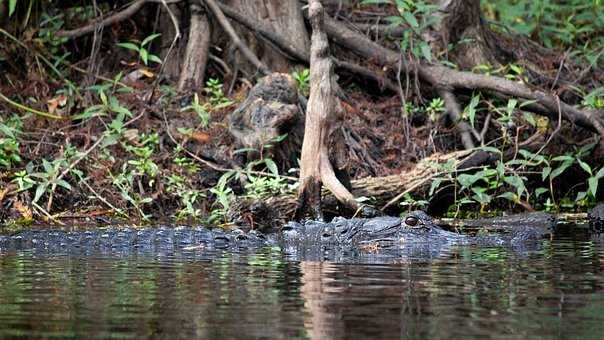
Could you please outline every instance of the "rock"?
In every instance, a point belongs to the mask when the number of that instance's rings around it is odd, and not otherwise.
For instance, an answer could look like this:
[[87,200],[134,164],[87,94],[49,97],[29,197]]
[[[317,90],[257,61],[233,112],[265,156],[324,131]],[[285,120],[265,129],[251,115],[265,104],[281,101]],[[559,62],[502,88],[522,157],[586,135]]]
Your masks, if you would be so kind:
[[604,233],[604,203],[600,203],[588,212],[588,217],[590,229],[590,232],[595,233]]

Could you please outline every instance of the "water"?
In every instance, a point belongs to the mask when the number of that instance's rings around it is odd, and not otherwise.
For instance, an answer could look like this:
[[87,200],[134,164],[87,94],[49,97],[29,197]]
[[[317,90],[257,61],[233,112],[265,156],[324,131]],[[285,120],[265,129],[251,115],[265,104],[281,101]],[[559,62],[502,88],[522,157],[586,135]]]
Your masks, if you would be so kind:
[[251,251],[200,250],[170,253],[141,253],[119,252],[52,254],[35,251],[0,252],[0,338],[59,338],[278,339],[363,339],[483,338],[512,339],[541,338],[546,339],[571,338],[604,339],[604,237],[574,236],[564,233],[543,241],[535,249],[521,251],[498,248],[453,248],[433,259],[389,258],[369,253],[348,260],[344,263],[309,261],[283,254],[277,247]]

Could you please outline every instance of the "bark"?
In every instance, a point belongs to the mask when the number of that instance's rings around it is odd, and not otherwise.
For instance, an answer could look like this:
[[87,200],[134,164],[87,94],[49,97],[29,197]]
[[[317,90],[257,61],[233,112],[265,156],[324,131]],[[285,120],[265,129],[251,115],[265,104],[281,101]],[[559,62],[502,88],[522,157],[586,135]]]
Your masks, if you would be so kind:
[[[160,12],[159,27],[161,34],[161,44],[160,57],[164,62],[164,66],[163,73],[164,77],[170,81],[175,82],[179,79],[181,72],[181,61],[184,58],[183,51],[185,51],[186,39],[181,38],[171,52],[169,58],[166,58],[172,43],[177,32],[167,10],[164,6],[161,6]],[[176,18],[180,19],[180,26],[186,20],[185,11],[182,4],[177,3],[167,5]]]
[[[225,2],[229,7],[234,8],[244,16],[260,23],[269,29],[275,32],[279,32],[284,36],[288,37],[290,43],[304,51],[308,51],[310,44],[299,2],[296,0],[230,0]],[[282,72],[289,72],[291,67],[291,61],[275,47],[263,40],[259,40],[257,36],[252,32],[248,30],[241,30],[240,34],[245,42],[264,64],[269,65],[273,71]]]
[[322,219],[320,203],[321,199],[321,184],[325,185],[342,204],[355,210],[358,205],[353,196],[338,180],[331,164],[329,154],[330,139],[333,134],[338,115],[342,110],[340,104],[335,95],[337,85],[335,81],[334,66],[329,54],[329,43],[323,27],[324,19],[324,10],[319,0],[310,1],[309,16],[313,31],[312,38],[310,64],[310,96],[306,113],[305,130],[301,156],[300,171],[299,206],[296,213],[296,219],[300,219],[311,210],[315,218]]
[[179,91],[188,90],[199,90],[203,85],[205,71],[209,54],[209,50],[211,37],[211,29],[205,8],[196,2],[189,3],[190,17],[190,25],[187,45],[182,65],[179,79],[177,87]]

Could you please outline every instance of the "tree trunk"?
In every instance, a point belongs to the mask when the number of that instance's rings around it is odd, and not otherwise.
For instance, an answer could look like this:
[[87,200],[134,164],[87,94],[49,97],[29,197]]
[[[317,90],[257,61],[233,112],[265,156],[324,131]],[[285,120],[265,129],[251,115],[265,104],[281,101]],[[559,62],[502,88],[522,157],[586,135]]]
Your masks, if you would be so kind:
[[[262,23],[267,27],[288,37],[290,42],[301,49],[305,51],[309,50],[310,43],[301,10],[300,3],[296,0],[229,0],[225,2],[232,8],[235,8],[240,13]],[[259,40],[253,31],[243,28],[240,33],[246,43],[265,65],[269,65],[272,71],[288,73],[291,71],[291,62],[280,51],[264,40]],[[243,58],[235,57],[240,64]],[[254,67],[252,74],[256,71]],[[247,70],[251,69],[248,65]]]
[[[161,34],[161,47],[160,56],[163,61],[164,59],[164,77],[170,81],[175,82],[178,80],[181,73],[181,60],[183,60],[183,51],[185,50],[186,40],[181,38],[171,52],[171,55],[167,58],[167,54],[176,34],[176,30],[168,12],[162,5],[159,22],[159,27]],[[180,21],[179,24],[182,27],[183,20],[186,20],[185,11],[182,4],[177,3],[168,5],[168,6],[176,18]]]
[[358,205],[353,196],[337,178],[330,161],[329,152],[330,140],[333,136],[335,124],[342,109],[335,95],[336,86],[333,62],[330,57],[328,40],[324,28],[324,10],[319,0],[310,0],[309,17],[313,31],[312,36],[310,67],[310,95],[307,108],[305,124],[305,130],[301,156],[300,171],[299,206],[296,213],[296,219],[300,219],[311,210],[314,218],[319,219],[323,218],[320,205],[321,199],[321,184],[325,185],[342,204],[355,210]]
[[197,2],[190,2],[189,6],[190,14],[190,25],[186,50],[181,66],[180,75],[177,87],[179,91],[188,90],[199,90],[203,85],[204,76],[208,57],[211,38],[211,27],[207,16],[206,9]]

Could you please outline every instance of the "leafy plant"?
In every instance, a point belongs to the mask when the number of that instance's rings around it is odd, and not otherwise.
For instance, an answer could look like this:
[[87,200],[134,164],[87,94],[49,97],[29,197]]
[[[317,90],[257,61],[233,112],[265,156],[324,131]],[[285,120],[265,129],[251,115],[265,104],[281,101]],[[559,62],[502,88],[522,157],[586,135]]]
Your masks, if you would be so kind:
[[437,18],[433,13],[438,10],[438,7],[422,0],[363,0],[360,4],[388,4],[393,3],[397,7],[398,15],[392,16],[386,18],[392,26],[403,26],[411,28],[404,33],[400,43],[400,48],[402,52],[410,51],[417,59],[424,59],[431,62],[433,57],[431,47],[422,37],[422,33],[433,24],[436,22]]
[[20,147],[17,137],[21,132],[22,128],[22,124],[21,120],[18,116],[14,116],[3,123],[1,116],[0,119],[0,168],[9,168],[21,162],[19,147]]
[[126,42],[118,43],[117,45],[123,48],[131,50],[137,52],[140,59],[147,66],[149,61],[161,64],[162,60],[157,56],[150,53],[147,46],[155,39],[162,35],[159,33],[155,33],[157,34],[152,34],[147,37],[139,44],[135,41]]
[[233,102],[225,96],[223,90],[222,91],[223,86],[222,82],[216,78],[211,78],[206,82],[206,86],[204,89],[209,96],[209,101],[213,109],[219,109],[231,105]]
[[[210,115],[207,108],[207,104],[200,104],[198,95],[195,92],[192,102],[187,106],[181,109],[181,111],[185,111],[192,110],[196,113],[202,123],[203,127],[207,127],[209,123],[210,117]],[[220,94],[222,92],[221,88],[220,90]]]
[[307,68],[300,71],[295,71],[292,75],[296,82],[299,90],[304,96],[308,96],[309,95],[310,87],[310,70]]

